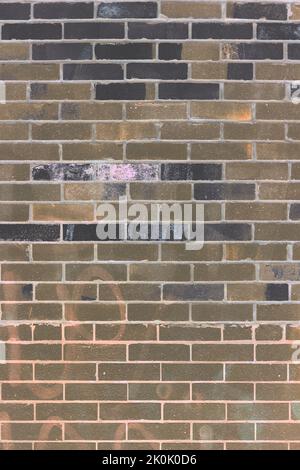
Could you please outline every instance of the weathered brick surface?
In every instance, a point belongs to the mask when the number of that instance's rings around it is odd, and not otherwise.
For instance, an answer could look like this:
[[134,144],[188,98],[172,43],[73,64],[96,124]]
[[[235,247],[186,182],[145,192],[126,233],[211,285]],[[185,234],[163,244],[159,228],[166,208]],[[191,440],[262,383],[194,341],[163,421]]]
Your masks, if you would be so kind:
[[[300,91],[299,0],[87,0],[15,0],[0,3],[0,163],[0,313],[0,449],[69,450],[77,449],[296,450],[300,450],[300,345]],[[116,202],[126,195],[131,203],[177,203],[180,208],[189,202],[204,204],[204,248],[190,252],[180,240],[100,241],[97,235],[97,205],[102,202]]]

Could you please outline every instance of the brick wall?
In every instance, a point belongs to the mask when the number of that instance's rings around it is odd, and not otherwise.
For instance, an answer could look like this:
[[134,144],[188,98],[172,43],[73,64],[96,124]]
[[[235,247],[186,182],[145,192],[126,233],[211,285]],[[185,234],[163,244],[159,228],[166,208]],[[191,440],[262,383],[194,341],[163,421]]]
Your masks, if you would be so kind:
[[[300,106],[300,4],[295,1],[234,2],[213,0],[58,2],[48,1],[1,2],[0,80],[6,97],[0,105],[0,198],[1,322],[0,326],[1,448],[10,449],[300,449],[300,305]],[[126,194],[130,202],[197,202],[205,205],[205,243],[202,250],[188,251],[181,241],[100,242],[96,236],[96,211],[98,203],[113,201]]]

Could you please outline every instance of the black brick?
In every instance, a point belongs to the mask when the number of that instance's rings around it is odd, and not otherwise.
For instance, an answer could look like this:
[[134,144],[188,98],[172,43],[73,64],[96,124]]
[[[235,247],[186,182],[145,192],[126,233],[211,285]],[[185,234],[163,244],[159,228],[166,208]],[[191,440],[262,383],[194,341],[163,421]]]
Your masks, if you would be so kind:
[[101,2],[98,8],[97,16],[104,18],[157,18],[157,3],[153,2],[111,2],[107,3]]
[[257,38],[261,40],[300,40],[300,23],[264,23],[257,25]]
[[238,47],[238,58],[241,60],[266,60],[264,59],[283,60],[283,45],[281,44],[257,43],[253,44],[247,43],[249,44],[240,44],[236,47]]
[[153,58],[153,45],[150,43],[130,43],[126,44],[100,44],[96,45],[95,49],[96,59],[108,59],[123,60],[127,59],[132,60],[144,60]]
[[253,28],[252,24],[248,23],[194,23],[192,27],[192,37],[195,39],[253,39]]
[[135,78],[140,79],[147,79],[170,80],[178,80],[187,79],[188,75],[188,68],[187,64],[151,63],[132,63],[127,65],[127,78],[131,79]]
[[89,181],[95,179],[92,171],[93,167],[91,164],[62,164],[58,163],[60,164],[41,165],[32,168],[32,180],[65,181]]
[[227,74],[227,78],[230,80],[253,80],[254,74],[253,64],[251,63],[229,63],[228,65]]
[[123,80],[123,70],[121,65],[113,64],[65,64],[63,67],[63,75],[65,80]]
[[281,20],[287,20],[287,5],[283,4],[273,3],[250,3],[237,3],[233,5],[233,18],[256,19]]
[[300,204],[294,203],[295,204],[291,204],[290,210],[290,214],[289,216],[291,220],[300,220]]
[[265,292],[266,300],[269,301],[288,301],[289,299],[289,289],[287,284],[268,284],[266,288],[266,294]]
[[183,39],[188,38],[188,25],[183,23],[152,23],[154,24],[146,23],[129,23],[128,30],[128,34],[130,39],[140,39],[144,38],[151,39]]
[[222,179],[222,165],[216,164],[173,164],[163,164],[161,171],[161,180],[172,180],[176,181],[185,180],[218,180]]
[[215,184],[211,183],[205,184],[195,184],[194,193],[196,200],[251,200],[255,199],[255,184],[231,183],[217,183]]
[[119,83],[113,84],[96,85],[96,99],[99,100],[146,100],[146,85],[143,83],[132,83],[134,84],[126,83]]
[[163,297],[165,300],[196,301],[205,301],[212,300],[219,301],[224,299],[224,286],[221,284],[216,284],[212,285],[208,284],[195,284],[191,285],[187,284],[166,284],[163,288]]
[[26,20],[30,18],[30,4],[18,3],[7,3],[3,2],[0,6],[0,19],[3,20]]
[[298,44],[289,44],[288,47],[288,58],[292,60],[300,60],[300,45]]
[[167,83],[159,85],[159,98],[163,99],[204,100],[219,99],[219,84],[195,83]]
[[23,224],[0,224],[0,240],[13,241],[58,241],[60,238],[60,225]]
[[182,44],[180,43],[163,43],[159,45],[159,59],[164,60],[181,60],[182,54]]
[[92,23],[94,22],[87,23],[81,22],[83,23],[66,23],[64,27],[64,37],[67,39],[119,39],[124,38],[125,28],[123,23]]
[[93,50],[91,44],[69,43],[61,43],[57,44],[53,43],[49,43],[45,44],[33,44],[32,48],[33,60],[63,60],[67,59],[80,60],[87,60],[93,58]]
[[249,241],[252,239],[251,226],[250,224],[234,223],[221,223],[217,224],[205,224],[204,230],[205,236],[205,241]]
[[62,28],[61,24],[43,23],[17,23],[15,24],[5,24],[2,29],[2,39],[30,39],[34,40],[45,39],[62,39]]
[[63,18],[70,19],[76,19],[93,18],[94,14],[94,3],[76,3],[59,2],[55,3],[41,3],[34,5],[34,18],[55,19]]

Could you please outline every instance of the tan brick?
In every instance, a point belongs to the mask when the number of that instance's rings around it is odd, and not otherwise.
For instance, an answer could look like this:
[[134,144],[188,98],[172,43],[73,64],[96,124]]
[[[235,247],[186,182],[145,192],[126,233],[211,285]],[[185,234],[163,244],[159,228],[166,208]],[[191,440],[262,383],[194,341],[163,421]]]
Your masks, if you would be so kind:
[[115,437],[117,431],[121,436],[121,429],[122,433],[123,439],[125,439],[125,423],[124,425],[109,423],[104,424],[102,423],[74,423],[70,424],[65,424],[65,441],[74,440],[74,431],[76,436],[80,435],[83,441],[88,440],[101,440],[99,441],[113,440]]
[[224,128],[224,133],[225,139],[238,140],[279,140],[284,140],[284,125],[280,123],[271,123],[260,122],[252,124],[245,123],[241,124],[231,123],[225,123]]
[[[72,364],[70,363],[66,366],[65,364],[53,363],[48,362],[43,364],[39,363],[35,364],[35,376],[36,380],[47,381],[53,381],[53,380],[57,382],[66,380],[73,381],[91,381],[95,380],[96,376],[96,365],[87,363],[81,364]],[[78,389],[77,390],[79,395],[80,386],[77,384]],[[70,399],[69,395],[66,399]],[[71,387],[71,384],[66,387]]]
[[253,101],[270,100],[280,100],[284,99],[285,95],[285,88],[283,84],[255,83],[232,83],[226,82],[224,88],[224,98],[230,100],[249,100]]
[[300,144],[294,143],[286,143],[288,142],[280,143],[273,143],[261,143],[257,144],[257,155],[258,159],[265,160],[299,160]]
[[126,265],[118,264],[99,264],[99,263],[91,265],[90,263],[88,264],[77,263],[75,264],[66,264],[66,280],[69,281],[98,281],[96,282],[103,281],[112,280],[116,282],[119,281],[126,281],[127,277],[127,269]]
[[278,203],[258,203],[226,203],[226,220],[260,220],[264,221],[271,220],[287,220],[287,205]]
[[220,128],[219,124],[210,124],[183,122],[170,122],[162,124],[161,133],[161,138],[165,140],[218,140],[220,136]]
[[299,301],[300,299],[300,286],[298,285],[292,285],[292,289],[291,300],[294,301]]
[[116,337],[120,341],[155,341],[157,338],[156,326],[152,325],[132,324],[105,324],[102,323],[101,325],[96,325],[96,339],[101,341],[105,341],[116,340]]
[[2,417],[2,421],[6,422],[7,421],[29,421],[34,419],[34,412],[32,404],[18,404],[2,403],[0,406],[0,413]]
[[285,260],[287,256],[287,245],[283,244],[265,244],[249,243],[245,244],[241,243],[242,244],[227,244],[225,248],[225,253],[226,259],[230,261],[245,260],[255,260],[259,261],[278,260]]
[[97,299],[97,286],[95,285],[84,284],[66,283],[62,284],[38,284],[36,288],[36,296],[37,300],[61,300],[59,301],[67,300],[74,301],[79,300],[83,300],[87,299],[92,301]]
[[142,304],[134,304],[128,305],[128,321],[159,321],[163,322],[174,321],[184,321],[188,320],[189,316],[188,309],[188,305],[172,303],[164,304],[160,303],[156,304],[155,303],[149,304],[144,303]]
[[162,142],[154,142],[152,143],[131,143],[127,144],[126,149],[126,158],[130,160],[139,160],[143,159],[148,160],[187,160],[187,144],[177,144]]
[[52,244],[42,243],[44,244],[33,245],[33,257],[34,261],[92,261],[94,258],[94,249],[93,245],[83,244]]
[[191,200],[191,185],[187,183],[176,183],[152,183],[148,184],[142,183],[134,183],[130,184],[130,195],[133,200],[162,200],[160,201],[169,200]]
[[2,280],[6,281],[10,280],[12,276],[20,281],[60,281],[62,278],[62,270],[61,265],[47,264],[22,264],[2,264]]
[[300,244],[298,243],[296,243],[293,247],[293,259],[296,260],[300,260]]
[[198,344],[192,346],[192,356],[194,361],[232,361],[230,362],[252,361],[254,357],[254,350],[253,345],[247,344],[240,345],[238,344],[220,344],[216,343],[214,344],[208,344],[204,345]]
[[161,416],[161,408],[160,404],[146,403],[108,403],[100,405],[100,419],[103,420],[124,421],[127,420],[133,421],[150,420],[160,420]]
[[253,400],[254,396],[254,384],[236,383],[194,383],[192,386],[193,395],[193,399],[197,399],[200,396],[202,400],[209,401],[218,401],[225,400],[236,401]]
[[48,145],[36,143],[26,143],[22,144],[16,143],[2,143],[0,146],[0,159],[5,160],[38,160],[36,161],[43,160],[59,160],[59,149],[58,145],[54,144],[48,144]]
[[262,324],[255,327],[255,339],[258,341],[278,341],[282,340],[283,334],[283,329],[282,327],[278,325],[266,324]]
[[157,132],[156,127],[154,123],[128,122],[124,122],[120,123],[102,123],[96,125],[96,136],[97,140],[108,140],[117,141],[136,140],[153,139],[157,137]]
[[175,266],[171,264],[158,264],[145,266],[144,264],[139,264],[137,265],[130,265],[129,272],[130,280],[135,281],[150,281],[148,282],[157,281],[189,281],[191,277],[190,269],[190,265],[182,265],[182,264]]
[[299,20],[300,18],[300,4],[292,4],[291,7],[292,14],[291,19],[294,20]]
[[266,296],[267,284],[253,283],[252,284],[248,283],[246,287],[244,284],[232,284],[228,285],[227,292],[227,296],[230,301],[262,301],[266,300]]
[[137,423],[137,425],[129,423],[128,426],[128,436],[130,440],[145,440],[145,436],[153,436],[152,439],[161,441],[162,440],[171,440],[183,439],[187,440],[190,439],[190,428],[188,424],[182,423],[146,423],[142,425],[142,429]]
[[300,317],[300,310],[299,305],[288,304],[290,305],[258,305],[258,310],[257,312],[258,320],[263,321],[298,321]]
[[29,246],[27,245],[9,243],[11,244],[0,244],[0,260],[3,261],[29,261]]
[[251,105],[238,103],[215,102],[208,103],[194,102],[191,106],[191,116],[195,118],[202,119],[218,120],[243,121],[251,121],[252,115]]
[[115,184],[97,183],[85,183],[84,185],[80,183],[69,183],[65,185],[64,194],[66,200],[77,201],[89,201],[114,200],[119,200],[120,196],[124,195],[125,189],[124,185]]
[[[21,362],[15,362],[16,373],[12,374],[11,368],[11,364],[7,363],[0,363],[0,377],[2,381],[12,380],[18,380],[19,382],[17,386],[13,384],[12,386],[12,390],[20,387],[22,381],[26,381],[33,380],[33,368],[32,364]],[[2,394],[2,400],[5,400],[4,393]],[[28,388],[25,385],[24,389]],[[3,392],[4,390],[4,383],[3,385]],[[11,386],[7,384],[8,388]]]
[[193,41],[193,42],[184,41],[182,47],[182,51],[181,58],[182,60],[201,61],[208,61],[212,60],[216,61],[219,60],[220,55],[219,44],[216,42],[205,42],[205,44],[201,42],[197,42]]
[[213,264],[198,264],[194,266],[194,281],[238,281],[255,280],[255,266],[250,264]]
[[225,304],[210,304],[192,305],[192,317],[193,321],[213,321],[217,322],[228,321],[251,321],[253,318],[253,308],[251,305],[235,304]]
[[185,361],[189,360],[190,350],[189,345],[177,344],[129,344],[129,361],[149,361],[151,362],[160,361],[166,362],[171,361]]
[[193,429],[193,439],[198,440],[210,440],[223,441],[244,440],[249,441],[254,440],[254,424],[238,423],[219,423],[221,424],[207,422],[209,423],[194,424]]
[[0,165],[0,180],[3,181],[22,181],[29,180],[30,178],[30,169],[29,165],[17,164],[7,164],[3,165]]
[[29,59],[29,50],[30,52],[29,44],[19,43],[16,42],[12,43],[2,43],[0,47],[0,60],[4,61],[9,60],[9,61],[20,60],[24,60]]
[[35,342],[34,344],[20,343],[7,343],[6,348],[7,360],[15,360],[19,358],[23,361],[41,360],[62,360],[62,348],[60,344],[47,344]]
[[42,83],[39,82],[31,84],[31,99],[34,100],[89,100],[91,95],[91,88],[90,84],[86,83],[76,84],[78,83]]
[[46,403],[44,404],[37,404],[36,408],[36,412],[37,420],[47,420],[54,416],[58,416],[64,421],[93,421],[97,420],[97,404],[81,403]]
[[99,121],[114,120],[118,120],[122,119],[122,105],[118,103],[87,102],[89,103],[62,103],[62,119],[67,120],[95,120]]
[[0,110],[0,119],[8,121],[11,120],[37,120],[41,121],[46,120],[58,120],[58,105],[54,103],[14,103],[7,103],[1,105]]
[[41,184],[2,184],[0,192],[0,200],[5,201],[55,201],[60,199],[60,189],[59,185]]
[[67,320],[74,321],[86,322],[101,321],[116,321],[124,319],[124,306],[115,304],[107,304],[103,303],[99,304],[88,304],[85,302],[81,303],[71,304],[65,304],[65,316]]
[[181,325],[164,325],[160,326],[159,331],[159,339],[162,341],[216,341],[221,339],[221,331],[220,327],[212,327],[205,325],[202,328],[201,325],[195,325],[183,324]]
[[283,404],[277,403],[275,408],[272,403],[254,403],[250,404],[228,404],[228,419],[231,421],[274,421],[272,420],[280,421],[289,419],[289,408],[288,404]]
[[77,343],[75,344],[66,344],[64,347],[64,359],[72,361],[81,361],[85,362],[94,361],[106,361],[104,362],[113,361],[124,361],[126,358],[126,346],[122,345],[90,344],[81,344]]
[[83,205],[75,204],[33,204],[33,219],[39,221],[90,221],[94,220],[94,208],[92,204],[81,204]]
[[[124,283],[122,284],[118,284],[100,285],[99,298],[102,301],[126,300],[130,301],[134,300],[151,301],[160,301],[160,286],[155,284],[136,284]],[[116,299],[116,292],[119,292],[119,297],[121,298]]]
[[[38,441],[44,441],[48,439],[57,440],[62,440],[62,424],[57,423],[53,424],[46,423],[12,423],[14,424],[7,423],[2,426],[2,436],[5,441],[12,435],[12,439],[17,441],[24,440],[24,436],[26,436],[27,440]],[[47,438],[42,431],[44,426],[44,430],[48,428]]]
[[275,423],[277,424],[257,424],[257,438],[260,440],[272,441],[276,440],[276,441],[281,439],[288,440],[294,440],[300,431],[300,425],[297,423],[290,423],[286,424],[280,423],[281,424]]
[[6,101],[24,101],[26,100],[27,92],[27,88],[26,83],[14,82],[10,83],[6,83],[5,88]]
[[295,281],[299,280],[300,272],[300,264],[272,264],[260,264],[259,271],[259,276],[261,280],[274,281],[280,281],[278,280],[287,281]]
[[[62,320],[62,305],[53,303],[49,304],[45,304],[33,303],[28,302],[26,303],[2,304],[2,318],[5,320],[28,320],[32,321],[37,320]],[[21,300],[21,302],[27,300],[24,296]],[[18,300],[14,299],[16,301]]]
[[35,80],[59,80],[59,73],[60,69],[58,64],[46,64],[24,63],[19,64],[16,63],[12,64],[0,64],[0,71],[1,79],[5,81],[18,80],[34,81]]
[[91,138],[91,131],[92,129],[90,124],[82,123],[68,123],[65,122],[61,123],[34,124],[32,127],[32,138],[35,140],[44,140],[48,141],[55,140],[87,140]]
[[274,165],[273,163],[247,162],[241,163],[226,163],[226,178],[234,180],[284,180],[288,179],[288,165],[284,163]]
[[158,258],[158,249],[157,245],[146,244],[140,243],[142,244],[126,243],[128,244],[120,243],[107,243],[103,244],[98,244],[98,260],[125,261],[156,261]]
[[299,115],[299,105],[292,103],[285,103],[258,103],[256,106],[256,118],[260,120],[287,120],[285,121],[293,120],[297,120]]
[[[226,366],[226,380],[230,382],[232,381],[245,382],[262,382],[266,381],[273,382],[278,382],[286,380],[287,376],[287,369],[286,365],[280,364],[230,364]],[[275,390],[278,385],[272,384],[274,388],[274,395],[271,396],[276,396]],[[264,399],[260,394],[257,398],[259,400]],[[264,398],[269,399],[271,395],[269,395]],[[260,387],[258,385],[258,390]]]
[[63,160],[80,160],[78,161],[102,160],[111,159],[118,160],[122,159],[123,153],[122,144],[110,143],[78,143],[74,144],[63,144],[62,148],[63,150]]
[[259,186],[259,195],[261,199],[270,199],[275,200],[273,199],[286,200],[296,200],[300,199],[300,183],[291,183],[261,183]]
[[300,127],[297,122],[293,124],[289,124],[288,127],[288,138],[294,140],[299,140],[299,133]]
[[[148,381],[159,380],[160,376],[160,368],[159,364],[155,364],[143,363],[139,364],[129,363],[112,363],[110,364],[100,364],[98,371],[99,380],[110,381],[118,381],[116,382],[125,381]],[[125,388],[127,386],[124,384]]]
[[186,420],[201,421],[206,420],[217,421],[225,419],[225,405],[223,404],[194,403],[190,404],[186,403],[184,404],[164,404],[164,411],[163,415],[165,420],[172,421],[182,421]]
[[190,387],[188,383],[171,383],[163,382],[151,383],[147,383],[133,383],[129,384],[129,400],[161,401],[159,400],[167,401],[171,401],[184,400],[189,399],[190,395]]
[[192,144],[192,149],[191,156],[192,160],[247,160],[252,158],[252,143],[237,143],[225,142],[223,143],[210,143]]
[[271,240],[282,241],[286,240],[295,241],[299,241],[299,234],[300,224],[294,224],[285,223],[272,224],[262,223],[260,224],[256,224],[255,229],[255,240],[267,241]]
[[256,80],[272,80],[270,81],[279,80],[297,80],[299,76],[300,70],[300,64],[284,64],[262,63],[256,63]]
[[14,141],[15,140],[24,140],[24,141],[28,140],[29,133],[29,129],[28,124],[22,123],[18,123],[16,124],[1,124],[0,127],[0,140]]
[[1,204],[0,209],[0,218],[2,222],[11,221],[28,221],[29,219],[29,207],[28,205],[20,204]]
[[153,120],[157,121],[166,120],[174,120],[187,119],[187,107],[186,103],[157,103],[155,102],[151,103],[137,102],[132,103],[128,103],[126,106],[126,113],[127,119],[132,120],[147,120],[145,121]]
[[162,15],[171,18],[221,18],[221,7],[220,3],[216,3],[206,2],[197,3],[189,1],[184,2],[172,1],[163,1],[161,7],[161,11]]
[[201,63],[192,63],[192,79],[197,80],[226,80],[228,75],[227,71],[228,67],[227,63],[215,62],[205,62]]

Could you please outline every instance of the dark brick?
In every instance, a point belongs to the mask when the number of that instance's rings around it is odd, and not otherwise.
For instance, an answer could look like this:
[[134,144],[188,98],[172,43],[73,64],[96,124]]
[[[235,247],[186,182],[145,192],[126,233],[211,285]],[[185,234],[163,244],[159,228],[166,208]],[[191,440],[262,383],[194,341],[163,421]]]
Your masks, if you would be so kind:
[[161,43],[163,44],[159,44],[159,59],[164,60],[181,60],[182,56],[182,43]]
[[161,172],[161,180],[172,180],[176,181],[185,180],[218,180],[222,179],[222,165],[214,164],[173,164],[163,164]]
[[7,3],[3,2],[0,6],[0,19],[3,20],[26,20],[30,18],[30,4],[18,3]]
[[116,84],[112,84],[96,85],[96,99],[99,100],[146,100],[146,85],[143,83],[132,83],[134,84],[126,83],[120,83]]
[[131,39],[140,39],[144,38],[151,39],[184,39],[188,38],[188,25],[184,23],[169,23],[164,23],[129,23],[128,30],[128,37]]
[[212,183],[204,184],[195,184],[194,192],[196,200],[255,200],[255,184],[233,183],[218,183],[214,184]]
[[21,224],[0,224],[0,240],[19,241],[56,241],[60,239],[60,226],[58,225]]
[[279,60],[283,59],[283,44],[257,43],[253,44],[247,43],[237,45],[238,51],[238,58],[241,60],[264,60],[268,59]]
[[62,39],[62,24],[40,23],[16,23],[14,24],[5,24],[2,29],[2,39],[30,39],[34,40],[49,39]]
[[167,83],[159,85],[159,98],[163,99],[202,100],[219,99],[219,84],[197,83],[189,83]]
[[90,164],[55,164],[51,165],[40,165],[32,168],[32,176],[33,180],[64,181],[89,181],[95,179],[93,173],[90,171],[93,170],[93,166]]
[[288,47],[288,58],[291,60],[300,60],[300,49],[299,44],[289,44]]
[[98,8],[97,15],[98,17],[107,18],[157,18],[157,2],[111,2],[107,3],[101,2]]
[[257,25],[257,38],[261,40],[299,40],[300,36],[300,23],[263,23]]
[[209,284],[165,284],[163,287],[163,296],[165,300],[171,301],[175,300],[188,301],[194,301],[223,300],[224,296],[224,286],[220,284],[209,285]]
[[123,69],[121,65],[115,64],[65,64],[63,67],[63,75],[65,80],[123,80]]
[[127,65],[127,78],[132,79],[136,78],[139,79],[147,79],[170,80],[187,79],[188,75],[188,68],[187,64],[175,64],[153,63],[132,63]]
[[291,204],[289,217],[290,217],[291,220],[300,220],[300,204],[294,203],[295,204]]
[[91,44],[69,43],[49,43],[45,44],[33,44],[32,48],[33,60],[63,60],[67,59],[80,60],[87,60],[93,58],[93,50]]
[[227,78],[230,80],[252,80],[253,78],[253,64],[249,63],[229,63],[228,65],[227,74]]
[[205,241],[244,241],[251,240],[252,236],[251,229],[251,224],[244,224],[234,223],[230,224],[226,223],[224,224],[205,224]]
[[64,26],[64,37],[67,39],[119,39],[124,38],[125,28],[123,23],[92,23],[94,22],[87,23],[81,22],[83,23],[66,23]]
[[94,14],[94,2],[89,3],[77,2],[75,3],[61,2],[53,3],[39,3],[34,5],[34,18],[55,19],[63,18],[70,19],[76,19],[93,18]]
[[95,49],[96,59],[111,59],[122,60],[129,59],[129,60],[136,59],[134,60],[153,59],[153,45],[150,43],[129,43],[125,44],[100,44],[96,45]]
[[266,288],[266,294],[265,292],[266,300],[269,301],[288,301],[289,299],[289,288],[287,284],[268,284]]
[[233,10],[232,15],[233,18],[250,19],[258,19],[279,20],[287,20],[287,5],[283,4],[273,3],[258,3],[250,2],[248,3],[236,3],[232,6]]
[[253,39],[253,27],[251,23],[226,23],[216,22],[214,23],[193,23],[192,30],[192,37],[195,39]]

